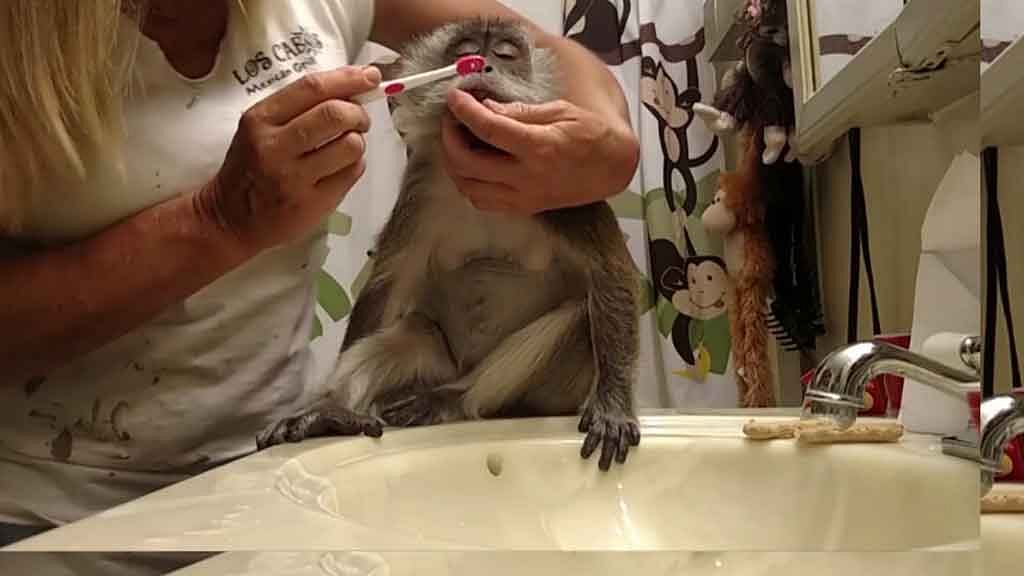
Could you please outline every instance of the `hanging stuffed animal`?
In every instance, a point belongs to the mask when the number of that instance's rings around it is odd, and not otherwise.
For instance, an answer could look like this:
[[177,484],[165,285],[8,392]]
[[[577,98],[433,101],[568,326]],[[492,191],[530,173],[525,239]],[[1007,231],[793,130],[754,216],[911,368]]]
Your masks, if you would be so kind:
[[[743,53],[743,59],[724,75],[722,85],[715,95],[711,106],[698,103],[693,106],[693,111],[703,119],[710,130],[718,134],[747,131],[750,126],[763,127],[750,133],[764,133],[762,161],[767,165],[776,162],[794,133],[795,119],[790,68],[787,7],[785,0],[747,0],[737,19],[743,28],[738,44]],[[784,159],[788,162],[796,160],[794,152],[791,147]]]
[[735,362],[741,406],[745,408],[774,406],[773,381],[767,349],[768,335],[766,308],[771,291],[775,265],[771,243],[765,227],[765,204],[762,195],[760,169],[761,151],[754,138],[748,134],[744,158],[739,171],[721,174],[720,187],[713,202],[702,214],[702,222],[707,231],[723,235],[726,264],[731,275],[733,286],[729,300],[729,308],[733,358]]

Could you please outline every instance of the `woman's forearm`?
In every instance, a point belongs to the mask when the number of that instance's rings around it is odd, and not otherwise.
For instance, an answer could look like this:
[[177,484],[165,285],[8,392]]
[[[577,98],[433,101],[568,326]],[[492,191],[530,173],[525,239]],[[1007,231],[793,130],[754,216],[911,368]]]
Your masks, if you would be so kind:
[[608,118],[619,118],[627,130],[631,125],[628,103],[620,85],[607,66],[588,49],[573,40],[536,31],[538,45],[550,49],[558,58],[562,72],[563,78],[561,83],[565,100]]
[[133,330],[241,264],[251,255],[238,242],[204,217],[194,204],[194,194],[186,194],[152,207],[122,221],[85,240],[59,247],[16,253],[0,250],[0,386],[19,383],[30,377],[40,376]]

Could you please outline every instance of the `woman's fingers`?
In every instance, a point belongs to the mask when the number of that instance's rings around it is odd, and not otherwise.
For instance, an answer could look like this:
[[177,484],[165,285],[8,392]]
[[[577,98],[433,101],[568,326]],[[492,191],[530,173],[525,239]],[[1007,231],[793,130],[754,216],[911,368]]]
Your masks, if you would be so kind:
[[297,117],[320,104],[329,100],[347,100],[358,94],[371,90],[381,82],[381,74],[378,68],[372,67],[345,67],[322,72],[312,73],[292,82],[254,107],[257,114],[273,125],[284,126]]
[[281,145],[289,156],[296,157],[312,153],[350,132],[365,133],[370,129],[370,118],[363,106],[340,100],[328,100],[317,105],[294,119],[285,126],[281,134]]
[[345,134],[299,160],[299,171],[308,175],[317,183],[338,173],[343,171],[363,158],[366,150],[366,143],[363,135],[358,132],[349,132]]

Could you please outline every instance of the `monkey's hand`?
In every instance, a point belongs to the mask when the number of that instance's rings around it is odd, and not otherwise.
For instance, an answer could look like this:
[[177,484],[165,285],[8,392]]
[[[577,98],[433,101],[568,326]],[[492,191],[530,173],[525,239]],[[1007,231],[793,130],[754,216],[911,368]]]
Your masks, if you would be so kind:
[[603,471],[609,470],[613,459],[620,464],[625,463],[630,446],[639,446],[641,435],[637,419],[623,408],[607,406],[599,402],[590,402],[585,409],[579,425],[579,431],[586,434],[580,455],[587,460],[601,444],[601,454],[599,460],[599,468]]
[[391,392],[374,401],[383,421],[390,426],[401,427],[432,425],[450,420],[460,405],[461,391],[443,388],[436,388],[432,390],[417,390],[412,387],[408,387]]
[[381,422],[370,416],[358,414],[340,407],[324,405],[294,417],[281,420],[267,428],[257,437],[257,449],[262,450],[271,446],[288,442],[300,442],[308,438],[328,436],[354,436],[364,434],[371,437],[379,437],[383,434]]

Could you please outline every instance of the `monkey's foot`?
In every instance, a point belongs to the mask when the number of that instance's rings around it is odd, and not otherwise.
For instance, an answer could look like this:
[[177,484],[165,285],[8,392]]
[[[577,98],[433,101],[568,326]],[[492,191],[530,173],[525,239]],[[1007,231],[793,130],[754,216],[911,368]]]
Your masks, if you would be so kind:
[[284,419],[267,428],[257,439],[258,451],[283,442],[300,442],[308,438],[331,436],[354,436],[364,434],[371,437],[380,437],[382,433],[382,425],[378,420],[370,416],[358,414],[338,407],[327,407],[314,409],[294,417]]
[[585,410],[579,425],[579,432],[587,434],[581,450],[581,456],[587,460],[601,444],[601,454],[599,460],[599,468],[603,471],[609,470],[613,459],[620,464],[625,463],[630,446],[639,446],[641,434],[636,418],[625,413],[620,409],[609,409],[590,405]]
[[449,420],[449,416],[461,397],[461,392],[456,390],[438,388],[430,391],[403,389],[387,394],[379,399],[376,404],[383,421],[390,426],[403,427],[429,425],[437,424]]

